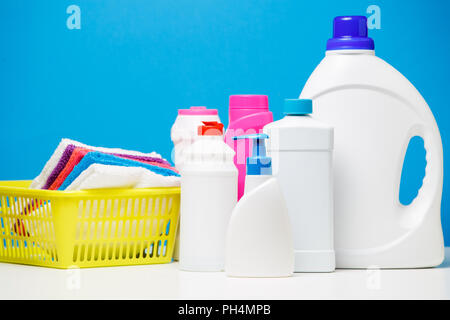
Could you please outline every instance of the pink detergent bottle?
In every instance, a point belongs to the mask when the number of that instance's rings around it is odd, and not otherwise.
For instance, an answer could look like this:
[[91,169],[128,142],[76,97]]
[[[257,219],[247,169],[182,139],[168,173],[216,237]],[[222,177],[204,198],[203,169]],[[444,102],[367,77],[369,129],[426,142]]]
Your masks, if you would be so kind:
[[239,172],[238,179],[238,199],[241,198],[244,192],[246,169],[246,161],[247,157],[251,156],[251,139],[239,140],[233,140],[233,136],[238,136],[252,134],[261,133],[264,126],[269,123],[273,122],[273,116],[268,107],[268,96],[264,95],[232,95],[229,99],[229,122],[225,137],[225,141],[235,152],[234,162]]

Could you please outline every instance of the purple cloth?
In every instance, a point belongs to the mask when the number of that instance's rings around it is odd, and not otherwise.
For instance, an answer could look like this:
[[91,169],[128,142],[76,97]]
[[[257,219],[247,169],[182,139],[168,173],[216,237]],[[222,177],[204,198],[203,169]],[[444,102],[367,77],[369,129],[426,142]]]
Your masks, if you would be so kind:
[[69,144],[64,151],[62,155],[57,164],[49,176],[45,184],[42,189],[49,189],[50,187],[59,175],[62,170],[63,170],[70,158],[73,152],[76,147],[75,145]]

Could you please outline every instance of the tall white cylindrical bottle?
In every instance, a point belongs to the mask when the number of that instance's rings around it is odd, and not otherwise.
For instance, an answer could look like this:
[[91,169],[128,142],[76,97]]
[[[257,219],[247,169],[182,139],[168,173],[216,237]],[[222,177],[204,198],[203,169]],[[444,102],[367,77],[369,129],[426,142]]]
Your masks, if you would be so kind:
[[265,126],[263,131],[271,137],[267,143],[268,154],[272,159],[273,175],[277,177],[284,194],[291,222],[294,241],[295,263],[295,272],[331,272],[335,270],[335,260],[333,234],[333,204],[332,171],[333,128],[311,117],[312,109],[312,100],[285,100],[285,118]]
[[181,169],[180,242],[179,264],[182,270],[191,271],[223,271],[225,263],[225,250],[226,234],[231,214],[237,202],[237,186],[238,172],[233,162],[234,152],[223,140],[223,124],[215,122],[204,122],[204,125],[199,127],[199,138],[185,150],[185,156],[184,163]]

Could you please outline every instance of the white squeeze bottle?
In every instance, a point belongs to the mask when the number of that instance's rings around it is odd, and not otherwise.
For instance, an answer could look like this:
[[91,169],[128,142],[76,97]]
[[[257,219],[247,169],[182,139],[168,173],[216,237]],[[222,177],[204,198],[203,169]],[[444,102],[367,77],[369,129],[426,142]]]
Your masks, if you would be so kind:
[[268,155],[272,157],[273,174],[279,181],[285,198],[291,222],[294,243],[295,265],[295,272],[331,272],[335,270],[335,257],[333,241],[333,196],[332,173],[333,127],[317,120],[309,114],[313,113],[311,100],[286,99],[284,106],[285,118],[264,126],[264,132],[270,136],[267,146]]
[[272,175],[271,158],[266,156],[266,151],[264,140],[270,137],[265,134],[251,134],[253,135],[235,136],[233,140],[248,139],[253,140],[251,157],[247,158],[245,186],[245,192],[233,211],[227,232],[226,259],[225,271],[228,277],[287,277],[292,275],[294,268],[294,255],[291,225],[284,197],[280,185]]
[[[196,141],[198,138],[198,127],[202,125],[202,121],[213,121],[220,122],[217,109],[209,109],[204,106],[194,106],[187,109],[179,109],[177,117],[171,129],[171,139],[174,145],[172,156],[176,169],[180,170],[184,162],[186,148]],[[179,228],[177,228],[177,233],[174,251],[174,260],[178,260],[179,254]]]
[[[437,266],[444,260],[443,236],[441,226],[440,211],[443,181],[443,151],[439,130],[430,108],[420,94],[410,82],[389,64],[375,56],[373,40],[367,35],[367,19],[361,16],[335,17],[334,24],[334,37],[328,41],[326,56],[309,78],[300,97],[314,99],[316,118],[333,126],[335,130],[334,185],[335,195],[335,240],[337,268],[365,268],[369,267],[390,268],[413,268]],[[404,158],[410,139],[415,136],[422,136],[427,154],[426,176],[417,197],[410,205],[404,206],[399,201],[399,189]]]
[[223,271],[225,262],[225,248],[226,232],[232,211],[237,201],[238,172],[233,161],[235,153],[223,140],[223,124],[216,122],[204,122],[203,126],[199,126],[199,138],[186,149],[184,163],[181,169],[180,237],[179,265],[182,270],[191,271]]

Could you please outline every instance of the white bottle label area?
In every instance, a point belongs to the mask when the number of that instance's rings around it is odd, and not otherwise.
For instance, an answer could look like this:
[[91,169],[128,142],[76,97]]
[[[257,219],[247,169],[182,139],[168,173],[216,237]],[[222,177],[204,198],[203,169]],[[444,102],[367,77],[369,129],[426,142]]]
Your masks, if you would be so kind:
[[[405,215],[406,211],[401,212],[398,198],[403,156],[409,142],[407,135],[412,123],[420,122],[416,114],[404,103],[389,95],[365,89],[353,89],[345,91],[338,91],[331,93],[316,100],[316,117],[334,126],[335,130],[335,153],[334,166],[336,175],[335,188],[335,205],[338,209],[339,215],[335,223],[336,232],[340,235],[336,239],[336,248],[359,249],[378,247],[396,240],[404,234],[416,222],[413,215]],[[357,106],[348,105],[347,111],[343,102],[349,94],[357,101],[365,101]],[[352,225],[359,226],[350,233],[345,231]],[[342,108],[334,108],[335,105],[342,105]],[[344,118],[341,113],[347,114]],[[395,104],[395,108],[390,107]]]
[[182,188],[180,210],[180,255],[179,259],[181,269],[195,271],[219,271],[223,270],[225,262],[225,251],[226,231],[232,211],[237,201],[237,172],[220,176],[191,174],[185,171],[182,177]]
[[[272,153],[274,166],[274,175],[280,183],[287,203],[290,214],[291,224],[295,226],[294,247],[296,251],[303,250],[333,250],[333,220],[330,214],[333,209],[332,189],[331,156],[330,152],[309,152],[290,152]],[[283,163],[284,166],[298,169],[292,170],[277,170],[276,163]],[[297,183],[300,181],[306,181],[309,183]]]

